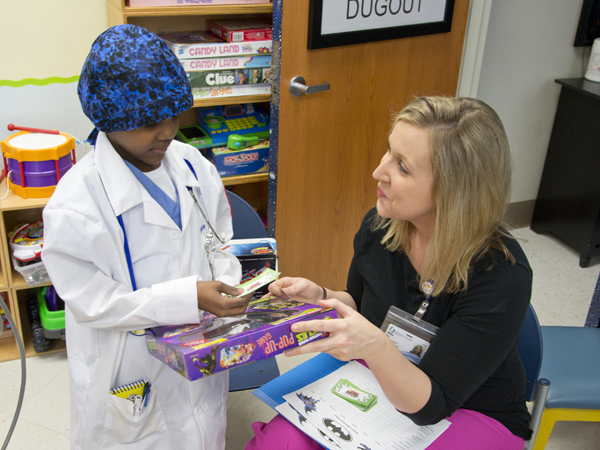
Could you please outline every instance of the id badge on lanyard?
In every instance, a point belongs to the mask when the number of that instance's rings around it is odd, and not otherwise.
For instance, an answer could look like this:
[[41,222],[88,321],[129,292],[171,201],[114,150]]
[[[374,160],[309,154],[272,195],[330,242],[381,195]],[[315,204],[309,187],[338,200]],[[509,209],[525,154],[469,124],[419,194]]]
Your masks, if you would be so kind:
[[418,365],[421,359],[424,355],[435,338],[438,329],[439,328],[421,319],[428,307],[431,296],[432,286],[430,282],[425,282],[423,288],[426,296],[418,311],[413,315],[395,306],[390,306],[381,328],[405,357],[410,361]]

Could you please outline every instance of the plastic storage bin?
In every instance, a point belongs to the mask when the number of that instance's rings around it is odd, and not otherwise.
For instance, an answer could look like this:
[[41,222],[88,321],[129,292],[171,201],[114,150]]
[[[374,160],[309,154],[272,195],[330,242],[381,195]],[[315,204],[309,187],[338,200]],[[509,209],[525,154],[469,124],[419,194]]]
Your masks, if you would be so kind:
[[65,317],[64,304],[52,286],[48,286],[46,287],[37,289],[37,296],[39,308],[39,312],[42,326],[44,331],[44,336],[49,339],[65,339]]
[[12,253],[11,257],[15,270],[21,274],[25,280],[28,286],[36,286],[50,281],[49,277],[40,256],[43,243],[43,223],[41,220],[30,224],[25,224],[9,234],[10,240],[9,242]]

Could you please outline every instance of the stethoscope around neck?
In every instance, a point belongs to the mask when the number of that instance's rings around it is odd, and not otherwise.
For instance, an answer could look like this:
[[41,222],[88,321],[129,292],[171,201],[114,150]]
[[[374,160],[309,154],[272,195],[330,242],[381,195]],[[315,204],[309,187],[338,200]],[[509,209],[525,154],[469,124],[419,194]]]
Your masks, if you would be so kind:
[[[194,193],[192,186],[186,186],[196,206],[208,227],[204,240],[204,246],[211,274],[211,280],[215,280],[214,268],[212,262],[211,255],[216,249],[215,237],[222,245],[224,242],[219,236],[209,220],[207,213],[204,212],[206,208],[203,201],[202,194],[198,186],[198,191],[200,198],[200,202]],[[137,286],[126,232],[121,213],[116,218],[123,232],[124,242],[124,250],[133,291],[137,291]],[[136,336],[141,336],[145,335],[145,329],[130,331],[130,333]],[[190,162],[186,159],[184,159],[197,181],[198,178]]]
[[[192,186],[186,186],[189,193],[192,198],[194,203],[208,227],[208,230],[204,238],[204,246],[211,274],[211,280],[215,280],[214,268],[212,262],[211,255],[216,249],[216,244],[215,239],[221,244],[225,243],[219,236],[209,220],[206,212],[205,214],[205,206],[200,188],[198,188],[200,198],[200,202],[194,193]],[[133,291],[137,291],[137,286],[135,278],[131,256],[128,243],[127,235],[121,213],[116,217],[123,232],[124,240],[124,250],[127,263]],[[186,159],[184,159],[197,181],[198,178],[194,169],[190,162]]]

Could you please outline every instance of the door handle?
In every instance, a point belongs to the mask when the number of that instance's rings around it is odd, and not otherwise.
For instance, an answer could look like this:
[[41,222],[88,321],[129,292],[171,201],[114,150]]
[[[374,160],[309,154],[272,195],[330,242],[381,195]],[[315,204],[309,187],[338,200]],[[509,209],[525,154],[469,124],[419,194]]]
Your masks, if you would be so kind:
[[327,82],[323,83],[325,84],[310,86],[306,86],[304,78],[300,76],[296,76],[291,80],[289,89],[292,96],[299,97],[305,94],[307,95],[329,90],[331,85]]

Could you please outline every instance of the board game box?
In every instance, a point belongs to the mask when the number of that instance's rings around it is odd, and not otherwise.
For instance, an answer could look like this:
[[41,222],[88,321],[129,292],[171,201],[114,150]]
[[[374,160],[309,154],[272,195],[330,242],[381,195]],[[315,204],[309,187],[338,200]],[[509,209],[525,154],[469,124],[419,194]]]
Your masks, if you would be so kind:
[[182,59],[180,60],[183,67],[186,72],[203,71],[230,70],[248,68],[262,68],[271,66],[272,59],[272,55],[238,55],[240,56],[235,56],[212,58],[204,58]]
[[263,80],[263,70],[271,66],[253,66],[251,65],[237,69],[233,69],[193,71],[185,71],[192,88],[214,87],[223,86],[231,86],[236,85],[240,86],[247,85],[251,85],[268,84],[266,80]]
[[226,146],[210,148],[207,153],[209,160],[216,166],[219,176],[224,177],[240,175],[251,173],[260,172],[268,170],[270,142],[268,138],[256,144],[240,150],[233,150]]
[[206,87],[192,86],[192,92],[194,99],[217,98],[225,97],[262,95],[271,93],[271,86],[268,82],[263,84],[258,84],[238,85],[226,86]]
[[164,40],[179,59],[200,58],[207,58],[242,55],[266,55],[272,53],[272,39],[267,39],[253,42],[235,43],[228,43],[206,31],[190,31],[186,32],[159,33],[159,37]]
[[[251,280],[258,276],[267,269],[277,270],[278,266],[278,262],[276,242],[275,238],[253,238],[249,239],[233,239],[227,242],[221,249],[237,257],[242,266],[242,276],[241,283]],[[255,291],[255,297],[263,297],[269,293],[268,286],[263,286]]]
[[199,324],[156,327],[145,331],[149,353],[191,381],[255,361],[272,357],[284,351],[329,336],[326,332],[310,332],[293,333],[290,328],[292,324],[300,321],[337,318],[337,312],[331,308],[322,308],[316,305],[271,296],[252,301],[244,314],[224,317],[218,317],[207,312],[203,313]]
[[258,41],[268,39],[272,39],[272,24],[270,20],[266,19],[226,19],[224,20],[208,20],[206,23],[207,30],[216,36],[227,42],[247,42]]

